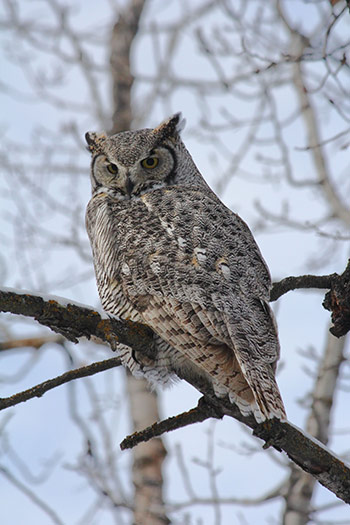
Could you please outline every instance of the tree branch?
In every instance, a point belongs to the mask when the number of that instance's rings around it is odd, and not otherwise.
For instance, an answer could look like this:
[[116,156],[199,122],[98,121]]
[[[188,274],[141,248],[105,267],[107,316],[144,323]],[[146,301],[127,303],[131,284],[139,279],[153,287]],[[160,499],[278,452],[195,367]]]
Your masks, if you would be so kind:
[[350,329],[350,258],[348,264],[342,275],[336,277],[339,277],[333,280],[330,291],[326,295],[323,304],[324,308],[332,312],[332,321],[335,325],[330,328],[330,332],[336,337],[340,337],[346,334]]
[[[306,424],[306,431],[316,438],[322,443],[327,445],[329,438],[330,420],[339,374],[344,357],[345,338],[337,339],[328,333],[327,341],[322,358],[319,363],[317,376],[312,393],[312,401]],[[291,464],[289,479],[286,486],[285,495],[285,507],[283,515],[283,525],[291,523],[295,525],[306,525],[310,520],[313,511],[311,503],[316,482],[315,478],[299,469],[296,464]]]
[[290,276],[285,278],[278,282],[274,282],[270,293],[270,302],[275,301],[283,295],[288,292],[297,289],[330,289],[332,285],[333,280],[339,277],[337,273],[323,276],[306,275],[300,276]]
[[[279,451],[283,450],[292,461],[311,474],[323,485],[345,502],[350,503],[350,469],[319,442],[301,431],[288,422],[274,419],[258,424],[253,416],[244,417],[236,406],[231,404],[227,398],[219,399],[215,396],[211,386],[204,378],[194,378],[184,370],[178,376],[191,384],[205,396],[205,405],[174,418],[157,424],[144,432],[144,438],[148,432],[150,438],[155,432],[171,430],[190,423],[189,418],[202,421],[208,417],[220,417],[227,415],[236,419],[252,429],[254,435],[265,441],[265,448],[271,446]],[[117,343],[126,344],[139,352],[140,360],[145,354],[148,360],[154,351],[152,344],[152,332],[148,327],[132,322],[111,319],[105,320],[94,310],[72,304],[63,305],[52,299],[45,301],[42,297],[6,290],[0,292],[0,310],[33,317],[39,322],[62,334],[70,340],[77,342],[77,337],[94,335],[110,344],[114,350]],[[332,277],[332,283],[341,281],[343,276]]]
[[23,493],[40,508],[44,512],[45,512],[54,524],[59,525],[64,525],[64,523],[61,519],[51,507],[44,500],[39,498],[36,490],[32,490],[24,484],[18,479],[4,466],[0,464],[0,473],[10,482]]
[[202,406],[200,401],[197,407],[189,411],[155,424],[141,432],[134,433],[123,440],[121,444],[122,449],[130,448],[138,444],[162,433],[177,429],[192,423],[203,421],[211,417],[221,418],[225,415],[232,417],[250,427],[253,431],[253,435],[265,441],[263,448],[273,447],[279,452],[284,451],[291,460],[305,471],[310,474],[325,487],[346,503],[350,503],[350,467],[336,456],[327,448],[314,438],[288,422],[274,419],[258,424],[252,416],[245,417],[240,412],[238,408],[227,399],[217,399],[208,387],[198,383],[184,374],[182,378],[204,393],[205,399]]
[[137,445],[142,442],[145,442],[153,438],[161,435],[167,432],[181,428],[194,423],[201,422],[209,418],[222,418],[224,414],[220,414],[217,407],[215,407],[206,401],[206,397],[201,397],[197,406],[189,411],[184,412],[175,416],[170,417],[165,420],[155,423],[151,426],[144,429],[142,431],[136,432],[128,436],[121,442],[120,447],[123,450],[135,447]]
[[43,382],[33,387],[6,398],[0,398],[0,410],[19,404],[35,397],[40,397],[49,390],[78,378],[90,376],[105,370],[116,367],[121,365],[121,362],[119,358],[115,357],[110,359],[94,363],[77,369],[71,370],[55,378]]
[[296,289],[307,289],[311,288],[324,289],[329,289],[325,297],[323,304],[324,308],[332,312],[332,321],[335,325],[330,328],[330,332],[337,337],[344,336],[350,329],[350,258],[346,268],[341,275],[335,273],[324,276],[319,276],[307,275],[295,277],[291,276],[284,279],[279,282],[273,284],[270,294],[270,301],[274,301],[289,291]]
[[29,347],[37,349],[41,348],[44,345],[50,343],[62,344],[66,340],[63,336],[57,335],[50,335],[46,336],[36,337],[32,337],[17,339],[13,339],[5,341],[0,342],[0,351],[6,351],[12,349],[27,348]]
[[152,355],[153,341],[153,334],[150,328],[142,324],[124,320],[118,320],[114,318],[102,319],[100,314],[91,308],[68,302],[62,305],[55,299],[44,300],[41,296],[26,292],[20,292],[5,288],[0,291],[0,311],[7,312],[33,318],[41,324],[62,335],[70,341],[77,343],[79,337],[85,337],[89,339],[92,335],[107,343],[115,350],[117,344],[124,344],[144,353],[147,351],[147,355]]

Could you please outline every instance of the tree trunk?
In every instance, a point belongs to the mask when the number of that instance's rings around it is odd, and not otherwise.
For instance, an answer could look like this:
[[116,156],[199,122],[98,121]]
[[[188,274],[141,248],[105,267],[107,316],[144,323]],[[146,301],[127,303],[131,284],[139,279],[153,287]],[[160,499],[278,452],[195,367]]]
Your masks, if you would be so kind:
[[[320,362],[318,375],[312,397],[312,404],[306,427],[307,432],[325,444],[327,444],[329,437],[329,433],[330,415],[333,403],[339,371],[341,364],[344,359],[343,354],[345,343],[345,336],[338,339],[329,333],[323,358]],[[283,517],[283,525],[306,525],[310,519],[311,504],[314,488],[316,481],[314,477],[304,472],[294,464],[292,464],[287,493],[285,497],[286,504]]]
[[[130,129],[133,121],[133,115],[131,101],[131,91],[134,79],[130,67],[130,59],[132,44],[137,35],[139,21],[141,17],[145,2],[144,0],[130,0],[128,4],[119,17],[112,31],[110,62],[113,81],[113,113],[111,134]],[[162,465],[167,452],[160,437],[139,445],[133,451],[133,480],[135,488],[134,503],[134,525],[162,525],[169,522],[164,512],[162,489],[163,489]],[[130,409],[133,431],[141,430],[159,420],[157,397],[156,393],[150,391],[147,381],[142,379],[135,379],[131,374],[127,372],[127,390],[129,397]]]
[[[161,438],[155,438],[147,442],[139,444],[133,449],[134,453],[133,470],[133,480],[135,488],[134,515],[134,525],[163,525],[170,522],[165,515],[163,508],[162,489],[163,482],[162,475],[162,464],[166,454],[166,451]],[[129,372],[127,373],[128,383],[127,388],[134,431],[138,431],[143,429],[159,419],[157,400],[157,396],[155,392],[150,390],[148,383],[144,380],[136,379]]]

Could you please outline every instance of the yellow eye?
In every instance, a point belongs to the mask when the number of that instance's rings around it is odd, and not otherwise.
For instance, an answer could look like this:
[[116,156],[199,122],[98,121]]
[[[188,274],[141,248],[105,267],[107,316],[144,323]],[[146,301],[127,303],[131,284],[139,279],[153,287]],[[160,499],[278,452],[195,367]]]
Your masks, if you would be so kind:
[[114,175],[118,173],[118,168],[115,164],[111,163],[107,165],[107,169],[109,172],[110,173]]
[[141,161],[142,168],[143,167],[147,169],[152,169],[156,167],[158,165],[159,161],[158,157],[152,156]]

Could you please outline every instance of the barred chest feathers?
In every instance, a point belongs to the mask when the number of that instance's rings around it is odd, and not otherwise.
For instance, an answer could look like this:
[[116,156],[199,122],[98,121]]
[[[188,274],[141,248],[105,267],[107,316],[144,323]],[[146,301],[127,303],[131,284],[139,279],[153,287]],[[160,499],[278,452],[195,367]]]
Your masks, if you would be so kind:
[[118,235],[115,235],[115,222],[110,220],[110,212],[108,204],[111,197],[104,193],[99,193],[92,198],[88,205],[86,213],[86,226],[92,248],[96,279],[99,293],[103,309],[108,313],[121,318],[141,322],[142,320],[138,312],[127,299],[123,290],[119,276],[123,269],[123,261],[118,249]]

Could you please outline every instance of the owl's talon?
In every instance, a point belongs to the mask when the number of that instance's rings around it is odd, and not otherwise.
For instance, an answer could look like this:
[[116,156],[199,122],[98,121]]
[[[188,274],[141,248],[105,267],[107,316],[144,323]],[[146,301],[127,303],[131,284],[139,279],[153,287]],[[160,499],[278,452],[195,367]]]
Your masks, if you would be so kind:
[[132,348],[131,355],[133,359],[140,367],[141,368],[142,368],[142,364],[140,362],[137,358],[136,355],[136,351],[133,349]]

